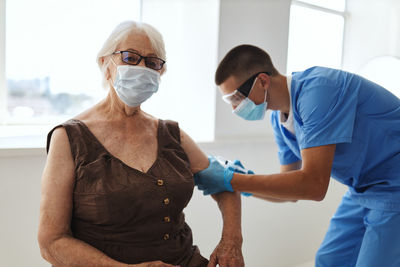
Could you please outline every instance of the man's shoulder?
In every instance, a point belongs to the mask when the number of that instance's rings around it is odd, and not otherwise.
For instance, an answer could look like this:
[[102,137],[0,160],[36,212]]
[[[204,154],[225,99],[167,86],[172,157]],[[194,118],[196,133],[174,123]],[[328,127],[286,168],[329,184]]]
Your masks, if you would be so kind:
[[342,70],[331,68],[318,66],[314,66],[312,67],[302,71],[294,72],[292,73],[294,79],[309,79],[322,78],[326,78],[334,76],[342,75],[348,72]]
[[301,72],[297,72],[293,73],[292,79],[292,83],[294,83],[296,89],[300,92],[300,91],[304,93],[309,89],[314,88],[325,88],[327,87],[338,88],[342,87],[343,80],[345,79],[346,73],[345,71],[329,68],[316,66]]

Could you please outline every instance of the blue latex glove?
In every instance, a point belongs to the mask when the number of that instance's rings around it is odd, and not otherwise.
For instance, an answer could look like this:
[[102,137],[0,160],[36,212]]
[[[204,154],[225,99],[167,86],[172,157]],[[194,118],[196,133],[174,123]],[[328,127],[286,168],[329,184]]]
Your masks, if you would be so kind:
[[[235,171],[234,172],[245,174],[253,174],[255,173],[251,170],[247,170],[239,160],[234,160],[232,164],[229,160],[227,165],[230,166],[227,168],[231,168]],[[241,193],[242,195],[248,197],[253,195],[252,193],[242,192]]]
[[[209,167],[206,169],[195,174],[194,177],[195,183],[198,187],[199,190],[202,190],[204,195],[214,194],[225,191],[229,191],[233,192],[233,189],[231,185],[231,181],[233,177],[234,172],[246,174],[254,174],[254,172],[250,170],[245,169],[241,162],[238,160],[233,161],[226,160],[220,157],[209,156]],[[250,196],[253,194],[245,192],[241,192],[242,195],[246,196]],[[220,185],[223,180],[223,186]]]
[[232,168],[228,168],[219,161],[213,156],[208,156],[209,164],[208,168],[199,172],[194,175],[194,180],[199,189],[202,190],[204,195],[214,194],[222,192],[227,191],[233,192],[233,187],[232,189],[231,181],[233,177],[234,170]]

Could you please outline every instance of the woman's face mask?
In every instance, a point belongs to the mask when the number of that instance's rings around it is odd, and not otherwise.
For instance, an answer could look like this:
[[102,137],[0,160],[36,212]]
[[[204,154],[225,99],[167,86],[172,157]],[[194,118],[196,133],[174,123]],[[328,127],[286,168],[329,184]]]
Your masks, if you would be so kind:
[[160,80],[160,73],[154,70],[150,69],[146,67],[127,65],[118,65],[117,70],[116,77],[113,85],[118,96],[124,103],[130,107],[136,107],[140,105],[145,101],[151,97],[154,93],[158,91],[159,84]]

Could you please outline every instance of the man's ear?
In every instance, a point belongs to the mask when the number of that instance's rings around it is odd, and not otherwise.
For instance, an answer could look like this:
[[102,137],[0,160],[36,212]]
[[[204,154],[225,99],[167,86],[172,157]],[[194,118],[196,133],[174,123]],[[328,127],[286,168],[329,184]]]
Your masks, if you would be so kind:
[[267,89],[269,87],[270,81],[270,76],[264,73],[261,73],[259,76],[259,78],[261,82],[262,87],[265,89]]

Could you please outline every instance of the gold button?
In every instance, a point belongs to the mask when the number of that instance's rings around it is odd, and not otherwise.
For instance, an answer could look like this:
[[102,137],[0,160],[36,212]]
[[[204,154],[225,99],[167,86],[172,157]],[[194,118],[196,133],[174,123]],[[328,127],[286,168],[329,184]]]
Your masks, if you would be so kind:
[[165,234],[163,237],[164,240],[168,240],[169,238],[169,234]]
[[171,217],[167,216],[165,217],[164,218],[165,223],[166,222],[170,222],[170,218]]
[[169,198],[165,198],[164,200],[164,204],[167,205],[171,202],[170,201]]
[[160,179],[157,181],[157,185],[162,186],[164,183],[164,181]]

